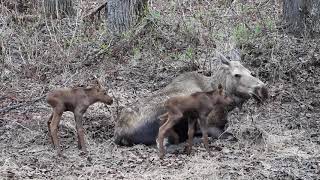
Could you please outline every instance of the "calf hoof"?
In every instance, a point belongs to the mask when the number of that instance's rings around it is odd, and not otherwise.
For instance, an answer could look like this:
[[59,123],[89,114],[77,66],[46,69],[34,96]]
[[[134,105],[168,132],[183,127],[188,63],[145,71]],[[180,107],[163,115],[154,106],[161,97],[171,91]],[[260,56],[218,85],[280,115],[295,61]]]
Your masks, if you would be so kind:
[[80,156],[84,156],[88,155],[88,152],[86,151],[81,151],[80,154]]
[[55,145],[52,143],[51,146],[53,149],[56,149]]
[[60,157],[65,158],[67,157],[63,155],[61,150],[57,150],[57,156]]
[[191,149],[189,148],[186,149],[186,154],[189,156],[191,153]]
[[85,147],[83,147],[79,150],[81,151],[80,154],[82,156],[84,156],[88,154],[87,148]]
[[82,148],[81,144],[79,143],[78,142],[78,146],[77,146],[80,151]]
[[159,153],[159,159],[162,160],[163,160],[164,156],[164,153]]

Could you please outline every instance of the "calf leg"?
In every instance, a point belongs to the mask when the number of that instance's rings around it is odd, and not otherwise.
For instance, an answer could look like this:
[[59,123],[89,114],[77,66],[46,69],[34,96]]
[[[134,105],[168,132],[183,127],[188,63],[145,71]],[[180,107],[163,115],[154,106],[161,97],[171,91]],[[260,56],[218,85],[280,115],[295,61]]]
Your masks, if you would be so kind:
[[160,125],[163,125],[166,121],[168,118],[168,113],[166,113],[159,116],[160,121]]
[[202,132],[203,138],[203,142],[206,150],[209,154],[211,157],[211,153],[209,149],[208,138],[208,128],[206,116],[202,116],[204,115],[200,116],[200,118],[198,119],[200,127]]
[[54,146],[57,150],[57,154],[60,155],[61,155],[61,151],[59,143],[58,134],[57,136],[58,130],[58,126],[61,119],[61,118],[63,111],[61,111],[57,109],[55,109],[53,113],[52,122],[51,120],[50,126],[50,130],[52,141]]
[[53,113],[52,112],[47,122],[48,132],[49,138],[52,144],[53,144],[53,141],[51,133],[50,125],[53,117]]
[[157,141],[159,144],[159,149],[160,153],[159,155],[160,159],[163,159],[164,155],[164,147],[163,143],[164,139],[167,134],[168,130],[173,127],[176,123],[183,115],[179,110],[177,114],[175,114],[171,115],[169,112],[168,117],[168,118],[166,122],[159,128],[159,134],[157,140]]
[[84,152],[86,154],[87,154],[87,150],[84,138],[84,130],[82,122],[82,118],[83,114],[79,112],[75,112],[75,116],[76,126],[78,141],[78,148]]
[[170,128],[168,131],[168,136],[171,136],[173,139],[174,144],[179,144],[179,135],[175,132],[173,128]]
[[188,156],[191,152],[192,147],[193,143],[193,138],[195,130],[194,131],[194,126],[196,121],[193,119],[191,120],[190,118],[188,121],[188,141],[187,152]]
[[[171,128],[170,128],[167,133],[167,136],[171,136],[173,139],[174,140],[174,144],[178,144],[179,142],[179,135]],[[166,113],[160,116],[159,115],[160,123],[161,126],[167,121],[168,117],[168,113]]]

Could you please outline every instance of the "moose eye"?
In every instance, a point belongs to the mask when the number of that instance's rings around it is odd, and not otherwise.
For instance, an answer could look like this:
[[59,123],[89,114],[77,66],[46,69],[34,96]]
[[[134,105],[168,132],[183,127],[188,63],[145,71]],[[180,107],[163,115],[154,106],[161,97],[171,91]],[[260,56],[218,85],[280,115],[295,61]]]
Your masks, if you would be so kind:
[[240,78],[242,76],[240,74],[236,74],[234,75],[236,78]]

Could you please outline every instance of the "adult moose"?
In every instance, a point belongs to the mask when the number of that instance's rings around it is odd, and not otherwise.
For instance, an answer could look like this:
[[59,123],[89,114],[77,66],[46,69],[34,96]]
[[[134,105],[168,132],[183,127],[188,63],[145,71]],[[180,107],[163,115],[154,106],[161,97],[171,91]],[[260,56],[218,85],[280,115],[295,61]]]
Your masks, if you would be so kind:
[[[241,107],[243,103],[252,97],[259,102],[266,100],[268,96],[268,92],[264,83],[256,77],[252,76],[251,72],[238,61],[231,61],[218,52],[221,63],[219,69],[210,77],[205,76],[195,72],[189,72],[182,74],[176,78],[168,85],[164,89],[156,91],[153,95],[141,101],[135,106],[131,108],[127,108],[122,111],[116,124],[115,131],[115,143],[121,145],[145,144],[150,145],[155,144],[160,125],[160,121],[158,117],[162,114],[165,113],[164,102],[171,97],[189,95],[192,93],[206,91],[210,91],[219,84],[225,87],[225,93],[233,99],[233,103],[228,107],[228,111],[233,110],[236,106]],[[217,138],[224,132],[224,127],[228,120],[224,119],[223,118],[222,123],[213,118],[208,120],[208,135]],[[187,125],[177,124],[175,130],[183,129],[187,133]],[[187,135],[186,133],[177,131],[179,137],[183,137]]]

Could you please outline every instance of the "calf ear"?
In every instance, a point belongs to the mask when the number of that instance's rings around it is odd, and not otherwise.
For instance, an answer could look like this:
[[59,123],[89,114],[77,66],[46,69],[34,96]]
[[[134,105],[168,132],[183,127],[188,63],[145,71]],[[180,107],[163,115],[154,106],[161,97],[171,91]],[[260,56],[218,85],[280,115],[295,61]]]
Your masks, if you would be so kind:
[[99,88],[100,90],[102,87],[98,79],[95,79],[95,87]]

